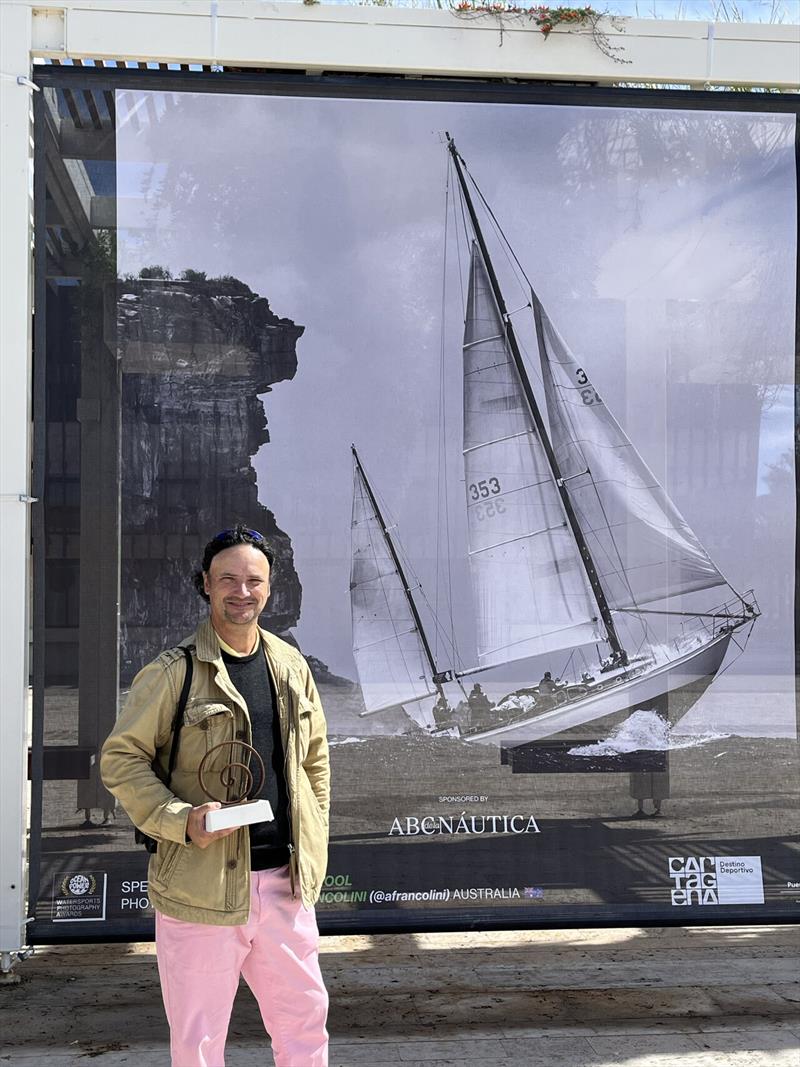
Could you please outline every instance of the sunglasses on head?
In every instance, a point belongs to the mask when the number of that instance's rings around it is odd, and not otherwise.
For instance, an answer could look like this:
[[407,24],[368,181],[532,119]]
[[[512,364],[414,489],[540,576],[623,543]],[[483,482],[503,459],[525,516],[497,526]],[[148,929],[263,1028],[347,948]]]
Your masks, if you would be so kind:
[[[234,535],[238,532],[236,528],[232,528],[221,531],[212,538],[213,541],[222,540]],[[259,532],[255,530],[245,528],[241,528],[241,532],[248,535],[257,541],[262,542],[265,540],[264,536]]]

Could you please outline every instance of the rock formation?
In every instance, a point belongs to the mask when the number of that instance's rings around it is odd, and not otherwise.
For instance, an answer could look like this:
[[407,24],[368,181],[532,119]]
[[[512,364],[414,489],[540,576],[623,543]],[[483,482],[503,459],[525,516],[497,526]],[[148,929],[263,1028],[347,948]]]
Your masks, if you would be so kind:
[[274,383],[293,378],[297,368],[296,343],[305,328],[275,314],[265,299],[234,278],[209,279],[188,271],[182,281],[158,277],[119,281],[116,305],[117,350],[122,362],[122,492],[121,665],[123,682],[164,647],[193,631],[202,606],[190,580],[205,544],[215,533],[239,521],[267,535],[277,554],[272,595],[261,622],[279,634],[298,622],[302,589],[294,567],[291,540],[279,527],[273,512],[260,503],[251,458],[270,437],[261,397]]

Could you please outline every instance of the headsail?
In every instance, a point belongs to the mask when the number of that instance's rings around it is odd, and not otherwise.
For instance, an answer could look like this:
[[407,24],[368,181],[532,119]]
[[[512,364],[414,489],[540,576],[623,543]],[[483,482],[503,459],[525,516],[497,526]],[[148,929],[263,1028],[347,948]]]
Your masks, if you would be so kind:
[[490,666],[599,640],[602,636],[597,610],[574,539],[567,525],[557,489],[514,364],[480,250],[473,244],[464,344],[464,460],[466,480],[469,554],[478,630],[478,656],[481,666]]
[[724,578],[598,394],[584,368],[579,365],[533,293],[542,368],[554,453],[611,608],[627,608],[726,583]]
[[406,590],[397,566],[388,547],[382,524],[373,505],[361,469],[355,464],[351,535],[352,541],[351,579],[350,584],[354,654],[367,712],[374,712],[436,694],[420,633],[410,607]]

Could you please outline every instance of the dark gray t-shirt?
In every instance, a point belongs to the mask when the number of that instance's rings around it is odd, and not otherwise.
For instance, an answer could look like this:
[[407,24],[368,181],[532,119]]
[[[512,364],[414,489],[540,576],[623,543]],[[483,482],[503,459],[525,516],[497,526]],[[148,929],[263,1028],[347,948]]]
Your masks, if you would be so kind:
[[275,816],[275,821],[255,824],[250,827],[251,864],[254,871],[281,866],[288,863],[288,846],[291,841],[288,791],[285,778],[284,755],[276,697],[261,642],[250,656],[233,656],[223,650],[222,657],[231,681],[246,703],[250,715],[252,731],[252,744],[263,760],[265,769],[265,784],[259,796],[269,801]]

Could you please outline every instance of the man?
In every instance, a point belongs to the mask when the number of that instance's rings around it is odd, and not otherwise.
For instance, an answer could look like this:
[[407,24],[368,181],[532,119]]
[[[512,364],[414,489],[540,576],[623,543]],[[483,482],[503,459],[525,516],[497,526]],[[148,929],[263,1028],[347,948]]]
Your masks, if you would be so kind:
[[550,671],[545,671],[543,676],[538,685],[540,694],[553,694],[556,690],[556,683],[554,682]]
[[[171,729],[187,666],[182,648],[167,650],[137,675],[124,708],[102,751],[102,778],[139,828],[159,842],[149,867],[149,895],[156,912],[156,948],[162,992],[170,1028],[172,1067],[222,1067],[229,1018],[241,973],[253,991],[272,1042],[276,1067],[327,1067],[327,996],[319,969],[317,928],[313,908],[326,872],[330,773],[325,722],[317,691],[306,662],[296,649],[258,627],[258,618],[267,603],[274,553],[260,533],[238,526],[220,533],[207,546],[195,583],[211,614],[183,644],[192,650],[193,674],[175,766],[168,788],[164,783],[171,744]],[[221,805],[206,798],[198,782],[198,764],[215,745],[238,740],[252,744],[267,768],[262,796],[270,801],[276,819],[271,822],[210,832],[205,829],[205,815]]]
[[479,730],[494,725],[490,715],[493,706],[479,683],[475,683],[468,696],[468,703],[470,711],[470,725],[472,730]]

